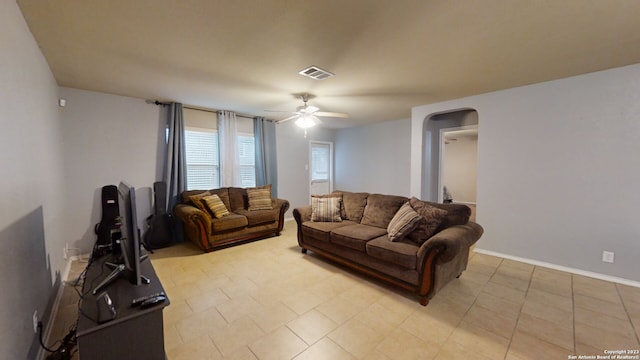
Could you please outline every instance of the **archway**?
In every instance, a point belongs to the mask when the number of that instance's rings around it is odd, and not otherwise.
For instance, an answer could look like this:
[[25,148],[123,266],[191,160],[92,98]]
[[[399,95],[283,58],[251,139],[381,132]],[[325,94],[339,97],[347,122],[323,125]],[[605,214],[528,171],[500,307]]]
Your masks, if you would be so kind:
[[444,142],[443,136],[446,132],[440,130],[454,128],[467,128],[475,126],[477,128],[479,122],[477,110],[471,109],[462,109],[443,113],[434,114],[425,118],[423,129],[423,156],[422,173],[421,190],[422,198],[429,201],[437,202],[442,199],[441,193],[442,185],[438,183],[441,176],[440,170],[441,168],[441,146]]

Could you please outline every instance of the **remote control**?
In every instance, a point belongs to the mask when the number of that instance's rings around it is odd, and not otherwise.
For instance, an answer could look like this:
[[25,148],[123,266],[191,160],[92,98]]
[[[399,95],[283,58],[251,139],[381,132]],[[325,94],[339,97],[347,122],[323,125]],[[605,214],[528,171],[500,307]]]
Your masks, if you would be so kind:
[[137,298],[133,300],[132,301],[132,306],[137,306],[150,299],[156,297],[161,296],[165,296],[165,293],[163,292],[160,292],[152,294]]
[[144,309],[145,308],[150,307],[163,302],[167,299],[165,295],[159,295],[148,299],[144,301],[140,304],[140,307]]

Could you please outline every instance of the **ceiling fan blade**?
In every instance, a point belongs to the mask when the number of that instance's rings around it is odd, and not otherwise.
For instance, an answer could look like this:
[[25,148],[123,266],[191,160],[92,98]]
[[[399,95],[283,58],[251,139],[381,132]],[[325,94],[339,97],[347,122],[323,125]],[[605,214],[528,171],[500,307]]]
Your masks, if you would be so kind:
[[297,112],[292,111],[276,110],[265,110],[263,111],[268,112],[285,113],[289,113],[296,114]]
[[274,123],[278,124],[295,119],[299,117],[299,114],[297,114],[292,116],[291,116],[287,118],[277,121]]
[[345,118],[349,118],[349,115],[345,113],[329,112],[315,112],[314,115],[319,116],[330,117]]

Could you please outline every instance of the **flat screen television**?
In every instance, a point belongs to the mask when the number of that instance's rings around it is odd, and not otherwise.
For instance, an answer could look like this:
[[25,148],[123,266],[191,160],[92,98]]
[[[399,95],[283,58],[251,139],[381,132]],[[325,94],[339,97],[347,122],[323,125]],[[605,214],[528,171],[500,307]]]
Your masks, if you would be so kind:
[[118,278],[122,276],[126,278],[134,285],[148,284],[149,280],[141,273],[141,261],[145,260],[147,256],[141,249],[140,242],[140,232],[138,226],[136,204],[136,195],[135,188],[124,182],[120,182],[118,189],[119,199],[121,231],[121,238],[119,242],[121,253],[121,260],[119,257],[115,262],[107,263],[113,270],[104,280],[93,289],[93,294],[96,294]]
[[140,260],[141,256],[140,239],[140,232],[138,228],[136,201],[136,195],[135,188],[124,182],[120,182],[118,189],[120,203],[121,229],[122,237],[120,242],[123,260],[126,269],[125,273],[130,282],[135,285],[141,285],[141,279]]

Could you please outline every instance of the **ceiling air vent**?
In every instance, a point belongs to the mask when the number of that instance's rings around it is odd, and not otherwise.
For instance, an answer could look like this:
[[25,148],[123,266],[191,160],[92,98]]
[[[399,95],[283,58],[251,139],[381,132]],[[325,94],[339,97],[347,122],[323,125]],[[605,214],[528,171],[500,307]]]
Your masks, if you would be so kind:
[[319,68],[315,66],[311,66],[309,67],[304,69],[299,72],[299,74],[305,76],[318,80],[323,80],[330,77],[334,76],[334,74],[325,70]]

